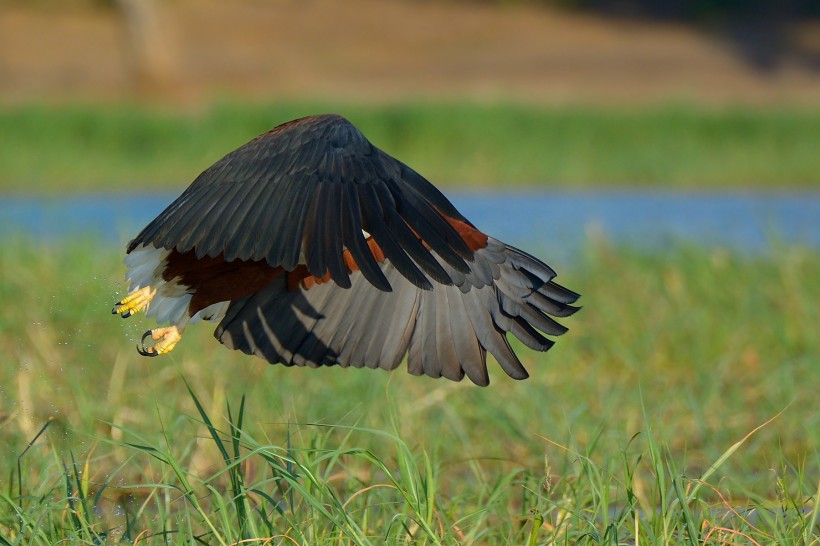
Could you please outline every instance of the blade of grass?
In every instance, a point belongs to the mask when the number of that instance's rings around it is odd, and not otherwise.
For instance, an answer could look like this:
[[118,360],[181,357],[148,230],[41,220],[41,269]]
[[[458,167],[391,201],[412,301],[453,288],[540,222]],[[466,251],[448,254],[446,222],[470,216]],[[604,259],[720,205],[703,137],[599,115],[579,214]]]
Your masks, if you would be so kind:
[[695,483],[692,489],[685,499],[687,503],[696,498],[701,487],[731,456],[757,432],[762,429],[781,416],[789,407],[788,405],[775,415],[745,435],[726,450],[710,466]]
[[820,510],[820,481],[818,481],[818,487],[814,497],[814,502],[809,519],[803,531],[803,539],[805,544],[811,544],[815,542],[820,543],[820,536],[815,535],[815,528],[818,524],[818,513]]
[[18,455],[17,460],[18,495],[19,508],[22,510],[22,501],[23,497],[22,486],[22,459],[33,445],[46,430],[53,421],[53,417],[49,417],[47,421],[30,441],[22,452]]
[[678,475],[673,477],[673,484],[675,493],[679,501],[681,513],[687,532],[687,541],[690,545],[695,546],[699,541],[699,534],[694,522],[694,518],[687,499],[682,482],[682,476]]

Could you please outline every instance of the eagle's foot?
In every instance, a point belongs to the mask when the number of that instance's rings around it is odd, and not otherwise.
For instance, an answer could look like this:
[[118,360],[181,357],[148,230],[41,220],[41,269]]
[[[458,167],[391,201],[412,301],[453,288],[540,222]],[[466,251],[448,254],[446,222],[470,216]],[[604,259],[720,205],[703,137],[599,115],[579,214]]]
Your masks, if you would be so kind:
[[149,286],[147,286],[133,292],[115,304],[112,310],[112,314],[120,314],[123,318],[127,318],[146,308],[156,293],[156,289]]
[[[181,340],[182,334],[182,330],[175,325],[170,327],[156,328],[148,331],[144,333],[141,339],[140,345],[137,346],[137,350],[140,355],[145,356],[154,357],[171,352],[176,345]],[[150,337],[154,341],[153,345],[146,347],[145,340]]]

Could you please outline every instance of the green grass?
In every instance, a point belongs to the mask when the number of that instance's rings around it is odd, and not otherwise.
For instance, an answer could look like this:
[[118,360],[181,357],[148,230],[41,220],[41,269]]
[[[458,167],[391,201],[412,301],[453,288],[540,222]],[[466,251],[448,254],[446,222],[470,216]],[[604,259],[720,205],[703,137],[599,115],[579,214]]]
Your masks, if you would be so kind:
[[556,265],[565,284],[583,293],[584,310],[565,322],[572,328],[547,355],[519,349],[532,378],[520,383],[508,379],[494,367],[490,388],[370,370],[289,369],[226,350],[211,337],[212,324],[194,325],[171,355],[154,359],[139,358],[133,345],[152,323],[140,316],[124,321],[109,312],[121,292],[120,252],[109,248],[95,251],[88,240],[61,249],[21,240],[0,248],[0,544],[98,544],[123,540],[144,544],[339,544],[417,543],[422,544],[820,544],[816,501],[820,484],[820,409],[817,402],[820,308],[820,253],[798,248],[776,248],[770,257],[749,257],[682,246],[651,255],[592,242],[577,263]]
[[632,108],[570,106],[566,108],[505,104],[416,103],[368,106],[347,104],[311,103],[255,104],[221,103],[196,112],[120,105],[3,107],[0,111],[0,192],[37,193],[91,191],[137,191],[172,188],[181,189],[216,159],[276,124],[307,114],[334,111],[348,116],[377,145],[406,162],[438,184],[454,186],[496,186],[500,184],[553,187],[662,186],[679,188],[820,187],[820,108],[734,109],[719,109],[691,106]]

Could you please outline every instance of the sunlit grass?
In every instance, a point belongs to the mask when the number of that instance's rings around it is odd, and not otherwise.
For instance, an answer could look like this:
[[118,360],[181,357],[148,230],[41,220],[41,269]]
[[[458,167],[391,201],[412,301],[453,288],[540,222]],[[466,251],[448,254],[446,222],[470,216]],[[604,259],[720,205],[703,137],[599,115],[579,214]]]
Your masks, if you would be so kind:
[[[109,312],[121,291],[120,251],[82,241],[60,248],[19,240],[0,246],[0,433],[4,447],[0,461],[0,544],[102,543],[125,539],[141,543],[230,544],[252,539],[267,544],[381,543],[474,544],[761,543],[819,544],[814,508],[820,484],[820,409],[817,404],[820,307],[820,254],[800,248],[774,248],[769,256],[752,257],[682,246],[647,254],[593,242],[576,262],[556,265],[565,284],[583,293],[584,310],[566,321],[572,330],[545,356],[520,349],[532,378],[516,383],[494,369],[490,388],[369,370],[288,369],[225,350],[211,337],[212,325],[192,326],[173,354],[155,360],[138,357],[133,344],[151,323],[140,317],[123,321]],[[26,452],[27,445],[47,423],[47,428]]]
[[684,188],[817,187],[820,180],[820,110],[809,108],[748,109],[744,108],[713,109],[691,106],[631,108],[567,106],[562,108],[509,104],[414,103],[372,106],[325,103],[284,103],[251,105],[226,102],[196,111],[127,106],[29,106],[0,108],[0,192],[140,191],[184,188],[196,175],[226,153],[281,122],[313,113],[338,112],[350,118],[373,142],[441,185],[497,186],[502,185],[566,187],[655,186]]

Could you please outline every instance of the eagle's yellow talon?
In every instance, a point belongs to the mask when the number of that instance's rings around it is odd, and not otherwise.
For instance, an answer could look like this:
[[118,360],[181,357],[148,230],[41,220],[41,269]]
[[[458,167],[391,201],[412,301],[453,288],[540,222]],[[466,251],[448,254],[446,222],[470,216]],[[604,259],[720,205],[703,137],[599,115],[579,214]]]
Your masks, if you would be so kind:
[[156,289],[149,286],[147,286],[133,292],[115,304],[111,314],[120,314],[123,318],[127,318],[136,313],[146,308],[156,293]]
[[[157,356],[171,352],[182,337],[182,330],[176,326],[169,326],[171,327],[159,328],[147,331],[143,334],[140,345],[138,345],[137,350],[142,356],[148,356],[152,357]],[[145,340],[149,337],[156,342],[151,347],[145,347]]]

